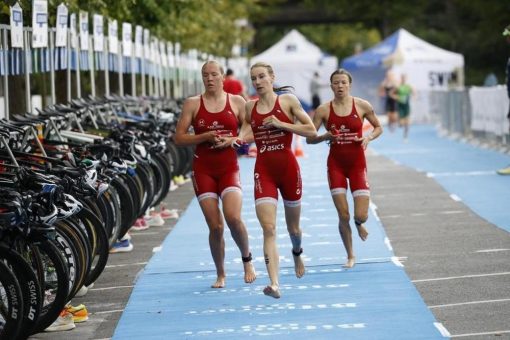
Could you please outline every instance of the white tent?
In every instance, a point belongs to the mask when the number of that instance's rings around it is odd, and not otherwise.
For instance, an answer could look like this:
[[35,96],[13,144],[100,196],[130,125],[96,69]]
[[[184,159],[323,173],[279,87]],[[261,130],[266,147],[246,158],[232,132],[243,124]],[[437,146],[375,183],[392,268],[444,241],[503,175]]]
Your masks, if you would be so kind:
[[391,70],[397,75],[406,74],[408,83],[413,86],[416,91],[416,95],[411,101],[411,117],[413,121],[426,122],[430,120],[430,113],[428,97],[431,90],[444,90],[464,87],[464,59],[463,55],[442,49],[427,42],[413,35],[404,29],[400,29],[377,45],[357,55],[352,56],[343,60],[340,66],[351,72],[354,79],[352,89],[352,94],[369,100],[375,108],[377,113],[383,113],[383,103],[378,94],[377,89],[387,70]]
[[[315,71],[319,73],[322,84],[329,84],[329,76],[338,66],[338,58],[325,54],[321,49],[309,41],[298,31],[294,29],[284,36],[281,40],[265,51],[260,54],[253,57],[250,64],[251,66],[256,62],[265,62],[271,65],[275,73],[275,85],[280,86],[290,85],[294,87],[294,93],[300,100],[306,109],[311,106],[310,82]],[[329,87],[325,87],[320,94],[322,102],[331,97],[331,91]]]

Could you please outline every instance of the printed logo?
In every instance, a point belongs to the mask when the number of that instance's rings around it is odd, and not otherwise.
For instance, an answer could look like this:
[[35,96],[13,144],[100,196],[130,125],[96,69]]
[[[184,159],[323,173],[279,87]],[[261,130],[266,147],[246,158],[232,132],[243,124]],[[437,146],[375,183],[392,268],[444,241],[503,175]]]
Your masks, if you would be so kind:
[[254,176],[255,179],[258,179],[259,177],[259,173],[255,173]]
[[302,191],[298,188],[296,191],[296,195],[297,193],[299,195],[301,192]]
[[202,127],[205,126],[205,120],[204,119],[200,119],[198,122],[198,125]]
[[260,153],[264,153],[266,151],[267,145],[263,145],[260,149],[259,151]]
[[214,127],[218,125],[218,121],[213,121],[212,125],[214,126]]

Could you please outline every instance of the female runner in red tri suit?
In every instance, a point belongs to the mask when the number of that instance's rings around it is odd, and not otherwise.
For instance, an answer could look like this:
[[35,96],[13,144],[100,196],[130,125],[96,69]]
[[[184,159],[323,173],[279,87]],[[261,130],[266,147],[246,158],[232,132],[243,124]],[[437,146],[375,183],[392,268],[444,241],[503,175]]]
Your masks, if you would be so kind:
[[295,273],[298,278],[302,277],[305,271],[304,263],[300,256],[302,254],[300,220],[302,186],[299,166],[291,148],[293,133],[306,137],[312,137],[316,135],[316,131],[311,120],[295,96],[289,93],[278,95],[276,92],[286,88],[273,89],[275,77],[272,67],[268,64],[259,62],[253,65],[250,70],[252,83],[260,99],[248,101],[246,107],[246,121],[241,128],[241,135],[249,141],[254,138],[257,148],[257,157],[255,165],[254,178],[255,184],[254,188],[256,211],[257,216],[263,230],[264,241],[263,246],[265,260],[270,282],[263,290],[264,294],[276,298],[280,298],[279,281],[279,255],[276,242],[276,219],[278,195],[278,190],[283,198],[287,228],[292,244],[292,251],[295,267]]
[[[347,261],[345,267],[350,268],[354,266],[355,260],[352,244],[352,236],[348,203],[346,198],[347,188],[350,187],[354,202],[354,222],[357,228],[359,237],[364,241],[368,237],[368,232],[363,224],[368,219],[369,197],[370,193],[369,188],[365,155],[365,150],[369,142],[378,137],[382,132],[382,128],[378,119],[374,112],[371,104],[365,100],[349,95],[353,77],[345,70],[341,69],[333,72],[330,78],[331,88],[334,94],[334,99],[319,106],[312,120],[317,130],[323,124],[327,130],[324,134],[307,138],[307,143],[314,144],[325,141],[329,142],[330,150],[327,162],[329,184],[332,197],[339,216],[339,230],[347,255]],[[363,136],[363,122],[365,118],[373,125],[373,130],[368,136]]]
[[[176,128],[175,141],[177,145],[196,145],[193,162],[193,181],[195,192],[209,229],[209,243],[213,260],[216,266],[217,278],[211,288],[223,288],[225,284],[225,276],[224,261],[225,253],[223,216],[219,208],[219,201],[221,197],[223,214],[232,236],[240,250],[244,268],[244,281],[250,283],[254,281],[256,276],[251,260],[247,231],[244,223],[241,218],[242,195],[236,151],[230,147],[229,143],[224,143],[224,138],[228,137],[237,136],[239,127],[244,119],[245,113],[245,101],[240,95],[229,95],[223,91],[224,70],[217,61],[207,61],[203,66],[201,71],[205,89],[204,93],[186,99]],[[187,133],[192,125],[194,134]]]

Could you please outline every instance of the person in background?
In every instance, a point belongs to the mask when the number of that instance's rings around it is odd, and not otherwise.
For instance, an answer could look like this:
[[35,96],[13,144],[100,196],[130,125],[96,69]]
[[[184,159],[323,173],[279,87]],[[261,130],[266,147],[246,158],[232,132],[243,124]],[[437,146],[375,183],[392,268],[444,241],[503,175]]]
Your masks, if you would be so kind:
[[397,101],[397,105],[399,118],[399,124],[403,129],[403,136],[405,144],[408,140],[410,118],[410,110],[411,112],[410,103],[410,99],[414,94],[414,90],[412,86],[407,83],[407,77],[404,73],[401,76],[401,83],[393,90],[392,94]]
[[[510,57],[509,57],[507,62],[506,69],[506,78],[507,94],[510,101]],[[506,39],[507,43],[510,44],[510,25],[509,25],[503,30],[503,35]],[[498,170],[497,173],[501,175],[510,175],[510,165],[506,167]],[[510,122],[510,105],[509,107],[507,117],[509,120],[509,124]],[[510,134],[510,130],[509,128],[509,132]]]
[[381,83],[379,87],[379,96],[383,98],[384,100],[385,114],[386,112],[388,123],[388,127],[391,133],[394,131],[398,122],[397,102],[393,93],[397,87],[398,83],[395,78],[395,76],[392,71],[388,70],[385,77]]
[[[290,93],[278,93],[290,87],[274,88],[275,75],[272,67],[268,63],[258,62],[251,66],[250,71],[252,85],[257,90],[258,99],[248,101],[246,105],[246,118],[241,129],[240,138],[256,141],[257,148],[257,155],[254,172],[254,190],[256,214],[263,231],[263,247],[266,266],[270,282],[262,291],[266,295],[277,299],[281,295],[279,287],[279,254],[277,246],[277,231],[276,226],[278,191],[282,197],[285,211],[285,219],[292,246],[295,274],[297,278],[301,278],[305,273],[305,266],[301,257],[303,250],[301,245],[302,233],[300,226],[302,183],[299,165],[291,148],[293,133],[306,137],[312,137],[316,135],[316,131],[309,116],[304,110],[296,96]],[[235,144],[235,139],[231,137],[231,141]]]
[[[192,174],[195,193],[209,229],[209,244],[214,263],[216,267],[217,277],[216,281],[212,284],[211,288],[224,288],[226,276],[224,265],[225,252],[224,229],[224,217],[234,240],[240,251],[244,269],[244,279],[246,283],[251,283],[256,279],[256,274],[252,264],[252,256],[250,251],[247,230],[241,217],[242,201],[242,194],[237,156],[235,150],[228,144],[222,142],[222,138],[229,136],[237,136],[239,127],[245,116],[245,101],[241,96],[228,94],[223,89],[223,83],[224,73],[223,68],[217,61],[211,60],[204,63],[201,70],[205,93],[187,98],[183,104],[182,113],[177,124],[174,138],[176,145],[196,145],[193,161],[193,170]],[[194,134],[187,133],[192,125]],[[222,212],[219,208],[220,198],[222,202]]]
[[[330,145],[330,149],[327,161],[327,169],[328,179],[331,195],[339,217],[339,232],[347,254],[347,260],[344,267],[351,268],[355,265],[355,258],[353,250],[349,208],[346,194],[349,186],[354,200],[354,222],[361,240],[365,241],[369,233],[363,225],[368,218],[370,191],[367,176],[367,170],[365,154],[365,149],[370,142],[381,135],[382,127],[370,103],[365,100],[351,95],[352,76],[348,71],[341,69],[333,72],[330,77],[331,88],[334,96],[333,100],[319,106],[313,119],[314,126],[318,131],[322,124],[326,129],[325,134],[307,137],[307,143],[312,144],[326,142]],[[363,122],[366,118],[373,127],[373,132],[363,137]]]
[[245,100],[248,100],[248,96],[246,94],[245,88],[242,82],[239,80],[234,76],[234,72],[232,69],[228,68],[226,72],[225,77],[223,83],[223,89],[225,92],[230,94],[242,96]]

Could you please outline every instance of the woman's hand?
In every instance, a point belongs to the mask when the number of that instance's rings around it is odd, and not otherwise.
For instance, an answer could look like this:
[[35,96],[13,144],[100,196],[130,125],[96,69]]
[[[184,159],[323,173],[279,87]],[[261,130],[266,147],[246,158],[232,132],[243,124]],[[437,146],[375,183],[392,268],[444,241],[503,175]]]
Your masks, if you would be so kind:
[[271,127],[280,128],[283,126],[281,121],[275,116],[274,115],[270,115],[263,120],[263,125],[267,127]]
[[360,142],[365,151],[370,141],[372,140],[370,136],[366,136],[360,137],[362,138],[356,136],[353,141]]

